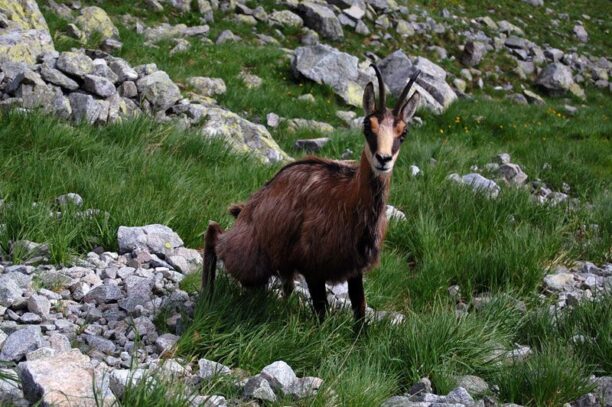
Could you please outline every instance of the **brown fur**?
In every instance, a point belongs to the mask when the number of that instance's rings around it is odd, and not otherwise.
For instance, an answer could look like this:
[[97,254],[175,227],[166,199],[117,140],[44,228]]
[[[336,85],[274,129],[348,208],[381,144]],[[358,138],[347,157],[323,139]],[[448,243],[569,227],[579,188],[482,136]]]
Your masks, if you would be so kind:
[[[335,161],[312,157],[286,165],[245,203],[231,205],[229,211],[236,219],[234,226],[223,233],[217,223],[210,223],[206,237],[205,262],[202,286],[212,291],[217,257],[222,260],[228,273],[246,287],[262,286],[274,275],[279,275],[284,282],[285,293],[290,293],[293,287],[293,278],[296,273],[302,274],[307,282],[315,310],[320,318],[324,316],[326,305],[325,282],[348,282],[350,299],[357,319],[362,320],[366,314],[362,275],[377,264],[387,225],[385,210],[390,184],[391,170],[379,171],[373,169],[385,164],[371,161],[380,153],[393,154],[393,163],[397,155],[406,124],[406,116],[396,117],[384,106],[375,107],[373,88],[371,84],[365,89],[364,104],[367,115],[363,123],[367,142],[359,162]],[[413,105],[407,106],[409,100],[400,111],[414,113]],[[398,147],[392,151],[392,144]]]

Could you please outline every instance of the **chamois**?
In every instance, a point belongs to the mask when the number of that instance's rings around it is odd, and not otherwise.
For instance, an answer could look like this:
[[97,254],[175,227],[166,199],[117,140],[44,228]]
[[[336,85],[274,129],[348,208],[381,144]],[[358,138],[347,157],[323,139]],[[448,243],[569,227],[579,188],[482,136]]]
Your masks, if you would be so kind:
[[386,206],[392,170],[407,132],[409,119],[413,116],[420,102],[420,95],[416,92],[406,101],[409,92],[420,71],[416,72],[410,79],[393,110],[386,108],[384,83],[379,69],[373,65],[378,80],[379,96],[377,105],[372,81],[366,86],[363,98],[365,117],[363,127],[366,142],[359,162],[336,161],[310,157],[286,165],[245,203],[232,205],[229,210],[236,219],[233,227],[224,232],[218,223],[210,221],[206,234],[202,290],[213,294],[217,257],[223,261],[226,271],[245,287],[264,286],[272,275],[280,276],[286,296],[292,293],[295,273],[302,274],[307,283],[315,313],[323,320],[327,306],[325,283],[348,281],[348,291],[355,317],[358,322],[364,320],[366,305],[363,284],[363,274],[377,264],[387,225]]

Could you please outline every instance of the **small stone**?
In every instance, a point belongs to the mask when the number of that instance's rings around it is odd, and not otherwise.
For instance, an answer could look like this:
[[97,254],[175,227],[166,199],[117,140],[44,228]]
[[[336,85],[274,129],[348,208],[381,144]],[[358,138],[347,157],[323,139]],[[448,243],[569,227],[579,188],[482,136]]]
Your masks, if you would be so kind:
[[296,141],[294,145],[295,149],[310,152],[317,152],[321,150],[325,145],[331,141],[331,139],[326,137],[310,139],[300,139]]
[[462,387],[458,387],[451,391],[446,397],[448,403],[458,403],[464,405],[471,405],[475,402],[473,399],[467,391],[467,390]]
[[0,361],[11,361],[18,362],[25,357],[27,353],[35,350],[43,346],[44,339],[43,339],[40,327],[36,326],[29,326],[29,327],[17,330],[8,336],[4,342],[0,356]]
[[132,68],[129,65],[125,60],[118,58],[110,61],[109,67],[117,76],[119,82],[130,81],[134,81],[138,79],[138,73]]
[[85,335],[84,337],[85,341],[91,348],[95,350],[106,354],[110,354],[114,353],[116,349],[116,345],[111,340],[95,335]]
[[292,396],[297,399],[303,399],[301,398],[311,397],[317,394],[318,390],[322,385],[324,381],[317,377],[304,377],[296,380],[292,385],[287,394]]
[[225,94],[227,89],[225,82],[220,78],[214,78],[195,76],[197,77],[191,77],[187,79],[187,84],[194,88],[194,91],[200,95],[208,97],[212,97],[218,95]]
[[83,204],[83,199],[79,194],[73,193],[68,193],[63,195],[59,196],[55,199],[57,205],[62,206],[68,206],[73,205],[77,207],[81,207]]
[[458,386],[465,389],[471,396],[476,396],[484,394],[489,391],[489,386],[487,382],[483,379],[477,376],[470,375],[466,375],[459,378],[458,382]]
[[199,371],[198,376],[204,380],[208,380],[217,375],[229,375],[231,372],[230,368],[222,364],[212,361],[205,359],[201,359],[198,361]]
[[216,45],[219,45],[224,44],[230,42],[236,42],[241,40],[241,38],[233,33],[231,30],[224,30],[217,38],[215,42]]
[[275,128],[279,126],[280,122],[280,118],[277,114],[273,113],[268,113],[266,116],[266,123],[268,127]]
[[516,185],[523,185],[527,182],[528,176],[523,172],[521,168],[518,164],[507,163],[505,164],[501,164],[499,168],[499,173],[505,180],[511,184]]
[[158,353],[161,355],[175,346],[179,338],[179,337],[170,333],[160,335],[156,340],[155,343]]
[[572,285],[574,281],[574,277],[573,274],[565,272],[560,272],[562,273],[550,274],[544,277],[544,283],[545,287],[551,290],[556,291],[561,291],[565,288]]
[[250,398],[272,402],[276,401],[276,396],[270,385],[267,380],[259,375],[249,378],[244,387],[244,396]]
[[295,382],[297,378],[292,368],[284,361],[277,361],[263,368],[261,372],[261,376],[266,379],[275,390],[280,390],[286,394],[290,391],[291,387]]
[[582,42],[584,43],[588,42],[588,34],[584,26],[580,25],[575,25],[573,28],[573,32],[577,39]]
[[21,316],[20,321],[25,324],[38,324],[42,322],[42,318],[38,315],[34,313],[30,312],[26,312]]
[[117,285],[111,284],[104,284],[93,288],[83,297],[83,301],[88,303],[93,302],[99,304],[107,303],[111,302],[115,302],[123,297],[123,294],[121,290]]
[[401,221],[405,221],[406,219],[406,215],[401,211],[391,205],[387,205],[386,210],[386,215],[387,219],[392,220]]
[[48,82],[61,87],[67,90],[75,90],[79,88],[78,83],[62,73],[61,71],[43,65],[40,72],[43,79]]

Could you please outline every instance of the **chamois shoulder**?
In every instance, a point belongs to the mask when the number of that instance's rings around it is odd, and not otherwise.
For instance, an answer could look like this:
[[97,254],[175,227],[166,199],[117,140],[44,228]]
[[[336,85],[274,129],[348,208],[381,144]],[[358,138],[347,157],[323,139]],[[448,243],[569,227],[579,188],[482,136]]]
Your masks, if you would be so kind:
[[356,174],[357,168],[357,164],[355,161],[343,160],[332,160],[315,157],[308,157],[291,163],[290,163],[281,168],[273,178],[268,181],[265,185],[266,186],[272,185],[273,183],[281,178],[288,177],[292,177],[298,174],[312,172],[323,173],[330,176],[345,177],[352,177]]

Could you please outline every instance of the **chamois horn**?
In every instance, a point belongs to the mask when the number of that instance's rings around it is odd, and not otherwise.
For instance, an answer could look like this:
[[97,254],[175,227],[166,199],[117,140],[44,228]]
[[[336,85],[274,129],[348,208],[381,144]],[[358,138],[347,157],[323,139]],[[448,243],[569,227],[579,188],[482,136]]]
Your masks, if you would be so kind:
[[421,72],[422,71],[417,69],[413,74],[410,79],[408,83],[403,90],[393,111],[393,116],[398,116],[404,104],[404,102],[409,92],[417,78],[421,73]]
[[379,104],[377,108],[377,111],[382,112],[384,112],[386,107],[385,94],[385,87],[382,75],[379,69],[375,64],[371,64],[370,66],[375,70],[378,81],[379,93]]

